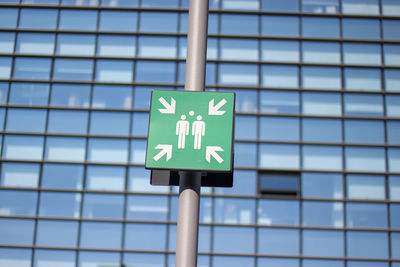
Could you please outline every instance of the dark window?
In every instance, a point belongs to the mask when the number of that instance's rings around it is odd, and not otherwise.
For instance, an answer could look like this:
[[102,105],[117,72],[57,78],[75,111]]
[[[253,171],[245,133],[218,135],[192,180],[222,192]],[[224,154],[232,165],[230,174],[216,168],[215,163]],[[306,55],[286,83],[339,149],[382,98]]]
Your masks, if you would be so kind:
[[259,179],[258,190],[259,194],[266,195],[271,195],[291,197],[296,197],[300,195],[300,174],[297,172],[260,172],[259,175]]

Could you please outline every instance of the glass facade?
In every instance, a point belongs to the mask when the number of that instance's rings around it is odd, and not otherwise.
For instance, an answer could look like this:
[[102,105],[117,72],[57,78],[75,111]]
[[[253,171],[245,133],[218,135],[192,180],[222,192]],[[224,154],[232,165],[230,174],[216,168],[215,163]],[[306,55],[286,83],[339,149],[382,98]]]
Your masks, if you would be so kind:
[[[394,0],[210,0],[206,90],[236,92],[235,168],[233,188],[202,188],[200,216],[198,266],[366,267],[400,267],[400,1]],[[53,266],[174,266],[178,188],[149,186],[150,173],[144,166],[151,89],[184,90],[188,0],[0,0],[0,266],[36,267]]]

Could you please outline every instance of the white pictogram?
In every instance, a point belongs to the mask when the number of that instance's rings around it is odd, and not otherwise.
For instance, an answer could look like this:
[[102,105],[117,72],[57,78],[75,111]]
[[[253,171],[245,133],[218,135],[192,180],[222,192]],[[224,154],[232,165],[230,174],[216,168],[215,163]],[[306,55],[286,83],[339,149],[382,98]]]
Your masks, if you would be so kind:
[[178,149],[184,149],[185,147],[185,138],[189,133],[189,123],[186,119],[186,117],[185,115],[181,115],[181,120],[178,121],[176,125],[176,135],[178,135]]
[[158,99],[160,103],[164,106],[164,109],[158,108],[159,112],[165,114],[175,114],[176,101],[171,96],[171,104],[170,104],[162,97],[161,97]]
[[201,149],[201,140],[203,135],[204,137],[205,133],[205,124],[203,120],[202,122],[202,116],[198,115],[197,118],[197,120],[193,122],[192,127],[192,135],[194,135],[194,149]]

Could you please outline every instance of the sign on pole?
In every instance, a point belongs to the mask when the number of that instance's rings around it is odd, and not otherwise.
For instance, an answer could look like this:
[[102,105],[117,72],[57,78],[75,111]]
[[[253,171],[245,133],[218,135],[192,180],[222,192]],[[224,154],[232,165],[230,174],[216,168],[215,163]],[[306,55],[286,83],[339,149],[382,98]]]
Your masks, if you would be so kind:
[[234,93],[179,91],[152,91],[149,128],[146,159],[146,168],[153,169],[185,170],[227,172],[232,172],[233,159],[232,154],[235,97]]

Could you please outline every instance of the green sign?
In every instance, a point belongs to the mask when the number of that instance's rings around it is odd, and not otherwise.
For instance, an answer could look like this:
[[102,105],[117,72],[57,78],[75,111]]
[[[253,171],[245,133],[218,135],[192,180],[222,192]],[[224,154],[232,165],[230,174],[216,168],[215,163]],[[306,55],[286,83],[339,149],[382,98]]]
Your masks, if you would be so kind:
[[152,91],[149,130],[146,159],[146,168],[153,169],[188,170],[209,171],[232,172],[232,152],[235,96],[233,93],[176,91]]

